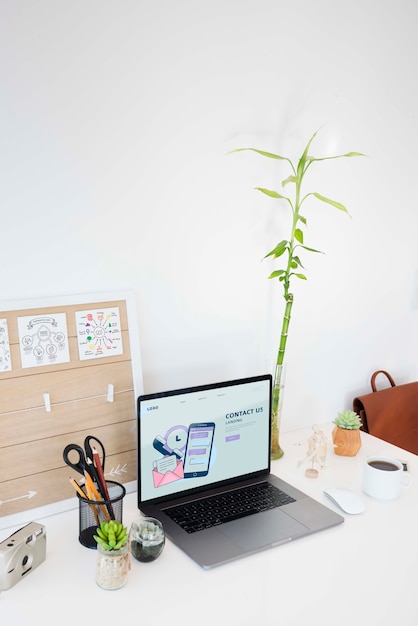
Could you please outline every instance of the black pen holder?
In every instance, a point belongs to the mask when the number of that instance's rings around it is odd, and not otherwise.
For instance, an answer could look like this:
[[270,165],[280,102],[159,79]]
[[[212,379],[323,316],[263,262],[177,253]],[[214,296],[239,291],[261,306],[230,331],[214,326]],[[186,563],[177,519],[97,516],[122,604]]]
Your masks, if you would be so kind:
[[103,520],[108,521],[113,519],[122,523],[123,505],[123,499],[126,493],[126,489],[122,484],[112,481],[107,481],[106,483],[109,495],[109,499],[105,500],[90,500],[77,494],[79,501],[79,541],[84,546],[93,549],[97,549],[97,544],[94,538],[97,528]]

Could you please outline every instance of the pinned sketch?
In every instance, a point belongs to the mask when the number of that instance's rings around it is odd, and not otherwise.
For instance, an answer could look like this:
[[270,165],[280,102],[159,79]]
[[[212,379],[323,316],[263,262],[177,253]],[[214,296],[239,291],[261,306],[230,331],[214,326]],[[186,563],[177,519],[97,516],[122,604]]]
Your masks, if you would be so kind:
[[0,319],[0,372],[11,371],[12,369],[10,350],[9,336],[8,331],[8,324],[7,319]]
[[123,349],[119,307],[113,307],[100,310],[75,312],[79,354],[80,360],[85,360],[118,355],[123,354]]
[[51,314],[39,316],[26,316],[17,318],[21,359],[22,368],[49,365],[54,365],[70,361],[66,317],[65,313],[51,313]]

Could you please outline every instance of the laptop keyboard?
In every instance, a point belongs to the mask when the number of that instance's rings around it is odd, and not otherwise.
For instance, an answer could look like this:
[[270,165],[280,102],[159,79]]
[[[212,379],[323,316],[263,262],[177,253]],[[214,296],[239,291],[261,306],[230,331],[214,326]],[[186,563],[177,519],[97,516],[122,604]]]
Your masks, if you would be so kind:
[[164,509],[164,513],[184,529],[188,533],[200,531],[233,520],[281,506],[295,501],[296,500],[268,482],[263,482],[257,484],[226,492],[177,506]]

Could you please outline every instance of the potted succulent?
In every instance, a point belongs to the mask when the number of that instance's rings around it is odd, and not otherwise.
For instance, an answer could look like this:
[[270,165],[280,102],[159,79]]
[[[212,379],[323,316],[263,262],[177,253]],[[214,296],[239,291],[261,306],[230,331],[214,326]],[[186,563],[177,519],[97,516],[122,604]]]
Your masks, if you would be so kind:
[[161,522],[153,517],[148,517],[132,522],[130,533],[130,547],[132,556],[139,561],[146,562],[154,561],[161,553],[165,544],[165,533]]
[[129,547],[128,543],[129,535],[127,529],[120,521],[112,520],[108,522],[104,521],[97,527],[94,537],[97,544],[97,553],[96,580],[97,584],[104,589],[117,589],[123,586],[126,582],[130,564],[129,555]]
[[360,429],[362,425],[361,419],[358,414],[351,410],[345,410],[338,413],[337,417],[332,421],[335,425],[332,433],[332,437],[334,446],[334,450],[337,455],[348,456],[355,456],[361,448],[361,444]]
[[309,192],[304,191],[303,184],[306,173],[313,164],[330,160],[364,155],[358,152],[350,152],[334,156],[314,157],[309,154],[311,144],[318,131],[312,135],[299,159],[293,162],[290,158],[253,148],[239,148],[231,152],[237,152],[250,150],[264,157],[286,162],[290,167],[289,175],[281,182],[281,189],[290,188],[293,192],[286,196],[284,192],[258,187],[256,189],[267,196],[285,203],[291,214],[289,238],[281,240],[265,257],[284,258],[283,267],[272,272],[268,278],[277,278],[282,285],[285,305],[281,326],[281,331],[274,374],[272,412],[271,459],[277,459],[284,455],[279,443],[279,429],[280,413],[284,380],[284,361],[294,297],[290,289],[292,278],[307,280],[300,256],[300,251],[321,252],[305,245],[303,228],[307,226],[307,218],[301,211],[305,206],[305,202],[312,197],[347,214],[349,213],[344,205],[321,194],[313,191]]

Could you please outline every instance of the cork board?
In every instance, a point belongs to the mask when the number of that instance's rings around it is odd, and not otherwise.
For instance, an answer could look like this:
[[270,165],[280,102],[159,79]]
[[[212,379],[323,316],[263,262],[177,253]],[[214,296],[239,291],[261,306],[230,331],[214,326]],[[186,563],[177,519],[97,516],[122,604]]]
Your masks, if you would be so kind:
[[76,443],[82,446],[87,435],[92,435],[102,441],[106,450],[105,477],[135,488],[136,482],[136,398],[142,391],[142,374],[135,312],[132,293],[113,293],[62,297],[6,304],[0,304],[0,528],[34,519],[41,512],[49,514],[78,505],[74,491],[69,482],[70,475],[82,482],[82,478],[63,462],[62,451],[67,444]]

